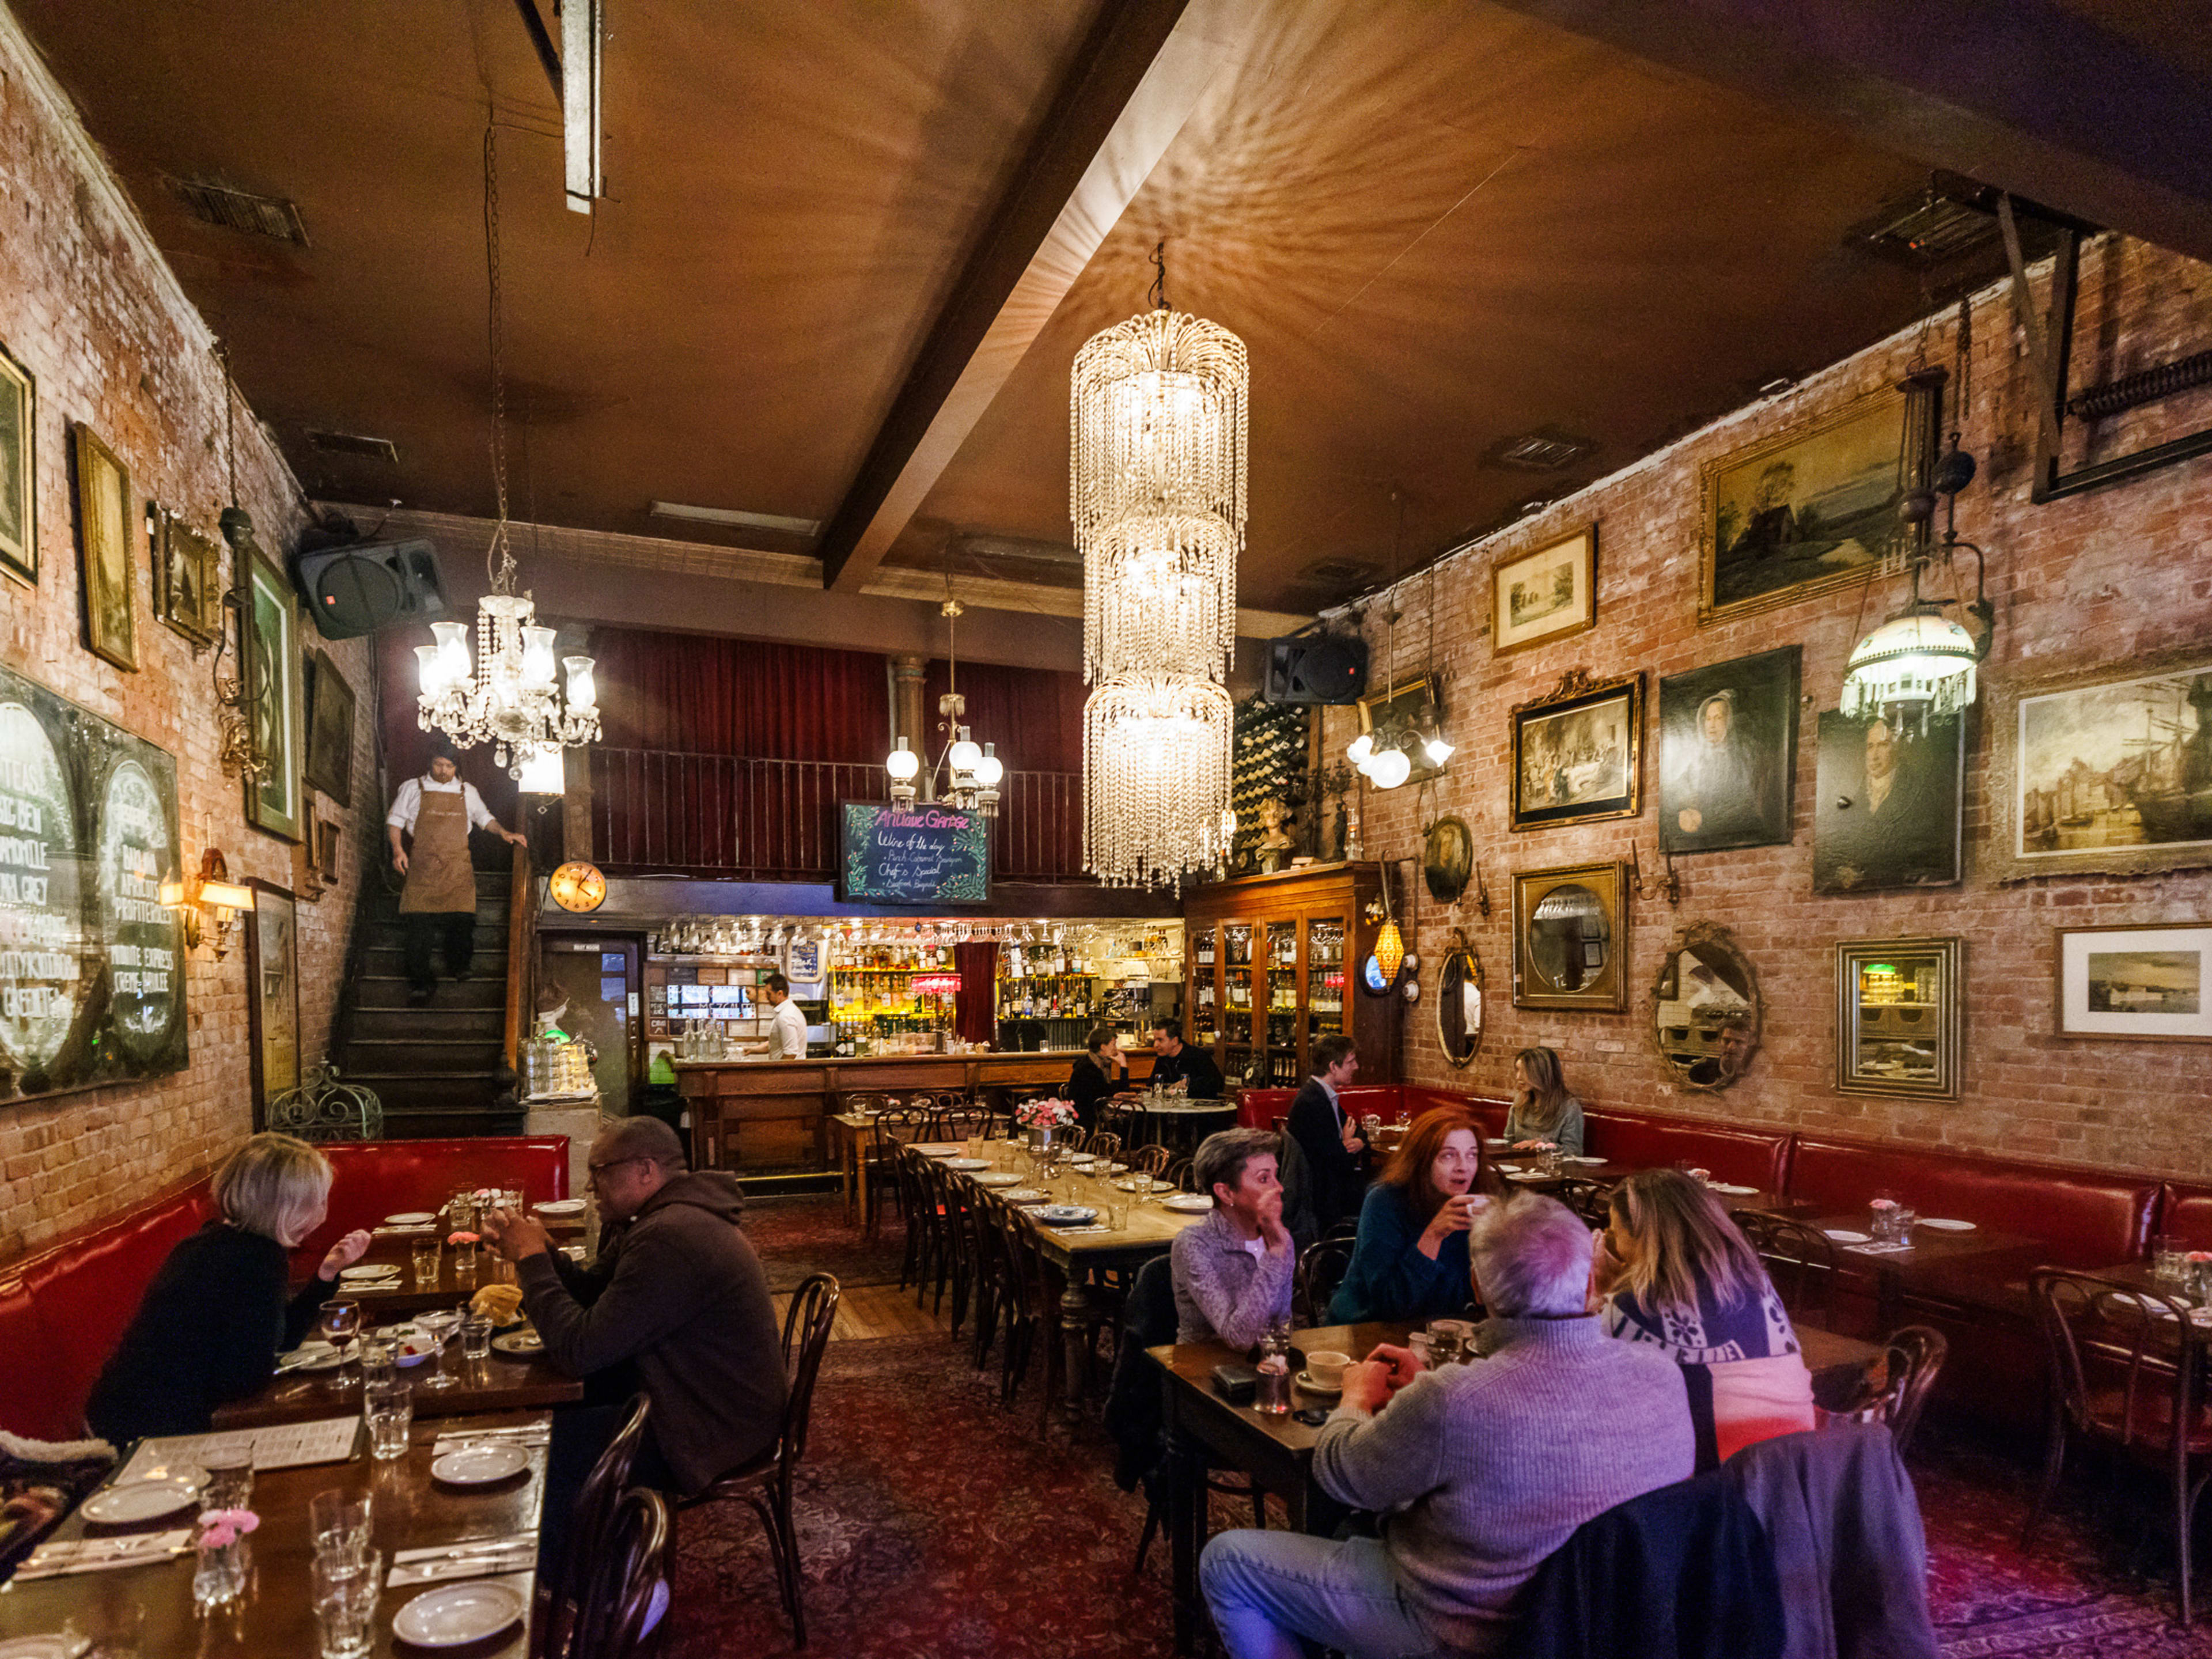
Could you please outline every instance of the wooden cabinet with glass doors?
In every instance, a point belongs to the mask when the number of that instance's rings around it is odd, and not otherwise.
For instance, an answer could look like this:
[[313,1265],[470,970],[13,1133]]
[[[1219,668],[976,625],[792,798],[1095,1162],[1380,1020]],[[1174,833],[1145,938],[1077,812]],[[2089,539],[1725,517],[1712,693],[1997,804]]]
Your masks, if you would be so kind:
[[1378,933],[1382,872],[1376,865],[1344,863],[1213,884],[1191,891],[1186,899],[1186,1041],[1209,1047],[1231,1085],[1295,1088],[1309,1073],[1312,1043],[1327,1034],[1349,1031],[1358,1048],[1362,1082],[1396,1082],[1398,1020],[1395,995],[1374,995],[1358,989],[1358,972]]

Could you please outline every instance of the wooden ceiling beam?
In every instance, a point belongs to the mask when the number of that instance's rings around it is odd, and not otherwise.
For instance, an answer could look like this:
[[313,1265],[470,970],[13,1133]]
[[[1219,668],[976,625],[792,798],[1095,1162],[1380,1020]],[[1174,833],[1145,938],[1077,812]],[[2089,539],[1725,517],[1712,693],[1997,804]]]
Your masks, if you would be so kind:
[[[1508,9],[1807,117],[1834,122],[1863,140],[2198,258],[2212,259],[2212,145],[2204,142],[2209,87],[2144,45],[2053,0],[1497,0]],[[2176,29],[2185,27],[2186,7],[2175,9]]]
[[867,580],[1182,125],[1240,37],[1230,0],[1106,0],[1002,200],[997,204],[922,343],[843,500],[828,521],[819,547],[825,588],[856,589]]

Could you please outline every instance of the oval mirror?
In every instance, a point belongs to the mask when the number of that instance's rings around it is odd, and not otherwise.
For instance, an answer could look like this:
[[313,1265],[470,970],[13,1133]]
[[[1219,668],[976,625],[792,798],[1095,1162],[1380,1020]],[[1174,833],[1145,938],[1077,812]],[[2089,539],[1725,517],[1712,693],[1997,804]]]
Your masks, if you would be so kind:
[[1612,931],[1598,894],[1579,883],[1567,883],[1547,890],[1528,919],[1525,958],[1543,983],[1540,989],[1558,993],[1575,992],[1599,978],[1613,951]]
[[1728,927],[1700,922],[1678,934],[1668,951],[1654,988],[1651,1034],[1659,1055],[1682,1087],[1715,1092],[1729,1087],[1744,1074],[1759,1044],[1762,1014],[1755,971]]
[[1455,929],[1443,958],[1438,987],[1437,1009],[1437,1035],[1446,1059],[1455,1068],[1463,1068],[1472,1061],[1480,1046],[1485,1024],[1481,964],[1461,930]]

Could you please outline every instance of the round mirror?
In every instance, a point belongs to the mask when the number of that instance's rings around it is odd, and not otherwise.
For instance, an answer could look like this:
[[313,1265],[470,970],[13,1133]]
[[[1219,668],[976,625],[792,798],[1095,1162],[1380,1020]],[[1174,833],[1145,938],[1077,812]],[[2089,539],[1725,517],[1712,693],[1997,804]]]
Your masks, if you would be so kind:
[[1729,929],[1715,924],[1699,923],[1680,933],[1670,946],[1654,987],[1652,1036],[1660,1056],[1681,1085],[1692,1090],[1716,1091],[1728,1088],[1745,1073],[1760,1040],[1761,1007],[1755,972]]
[[1611,930],[1597,893],[1577,882],[1552,888],[1536,906],[1527,926],[1526,958],[1549,993],[1574,992],[1597,980],[1608,961],[1613,946]]
[[1480,1045],[1485,1024],[1481,965],[1462,931],[1455,929],[1442,962],[1437,1003],[1437,1035],[1446,1059],[1455,1068],[1463,1068],[1472,1061]]

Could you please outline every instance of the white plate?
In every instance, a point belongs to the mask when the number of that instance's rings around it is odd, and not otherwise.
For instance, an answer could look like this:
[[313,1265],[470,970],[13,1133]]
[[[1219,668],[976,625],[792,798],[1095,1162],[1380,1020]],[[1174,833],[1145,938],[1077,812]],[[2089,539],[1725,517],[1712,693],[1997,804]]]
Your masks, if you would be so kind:
[[1946,1231],[1960,1232],[1976,1231],[1976,1223],[1954,1218],[1920,1218],[1915,1224]]
[[1870,1235],[1864,1232],[1846,1229],[1827,1229],[1824,1231],[1826,1237],[1836,1243],[1849,1244],[1872,1243]]
[[529,1455],[523,1448],[515,1445],[483,1443],[449,1452],[435,1459],[430,1468],[434,1479],[451,1484],[465,1486],[489,1484],[504,1480],[523,1470],[529,1465]]
[[492,1339],[493,1346],[501,1352],[520,1355],[534,1354],[543,1352],[543,1339],[533,1330],[498,1335]]
[[1485,1140],[1485,1147],[1495,1149],[1509,1149],[1512,1144],[1509,1139],[1502,1138],[1491,1138]]
[[1024,1188],[1006,1191],[1000,1195],[1009,1202],[1019,1204],[1033,1203],[1045,1199],[1048,1195],[1042,1190]]
[[1296,1375],[1294,1381],[1297,1386],[1310,1392],[1327,1397],[1340,1396],[1342,1391],[1340,1384],[1333,1387],[1319,1383],[1307,1372],[1302,1370]]
[[0,1659],[75,1659],[84,1651],[82,1644],[75,1638],[58,1634],[28,1636],[0,1641]]
[[1049,1224],[1085,1224],[1095,1219],[1097,1212],[1094,1208],[1082,1206],[1060,1205],[1048,1205],[1037,1207],[1033,1212],[1037,1218]]
[[957,1170],[988,1170],[990,1166],[987,1159],[963,1158],[949,1158],[944,1161],[944,1167]]
[[343,1279],[358,1281],[398,1277],[402,1271],[399,1266],[393,1264],[373,1264],[350,1267],[341,1269],[339,1277]]
[[407,1212],[389,1215],[384,1218],[384,1224],[397,1225],[416,1225],[432,1223],[435,1218],[434,1212]]
[[933,1159],[946,1159],[958,1156],[958,1149],[955,1147],[938,1150],[922,1149],[922,1155]]
[[1506,1178],[1518,1182],[1536,1182],[1552,1178],[1540,1170],[1514,1170],[1506,1171]]
[[170,1515],[198,1504],[200,1484],[173,1476],[167,1479],[139,1480],[109,1487],[84,1500],[81,1512],[89,1520],[109,1525],[133,1525]]
[[354,1358],[357,1351],[356,1345],[349,1343],[343,1352],[326,1342],[312,1341],[305,1343],[290,1353],[279,1356],[278,1370],[287,1373],[313,1373],[331,1370]]
[[1104,1166],[1104,1173],[1111,1175],[1126,1173],[1129,1167],[1127,1164],[1120,1162],[1108,1162]]
[[393,1618],[393,1634],[416,1645],[434,1648],[455,1647],[479,1641],[509,1627],[524,1615],[525,1603],[514,1589],[502,1583],[482,1580],[442,1586],[424,1592],[406,1603]]
[[1023,1178],[1018,1172],[997,1171],[978,1175],[975,1178],[977,1184],[990,1188],[1003,1188],[1017,1185]]
[[537,1204],[533,1207],[539,1214],[557,1217],[569,1216],[583,1213],[587,1200],[580,1197],[562,1200],[550,1200]]
[[1213,1206],[1213,1200],[1203,1194],[1179,1194],[1163,1200],[1162,1206],[1165,1209],[1184,1212],[1200,1212],[1210,1211]]
[[[1604,1164],[1607,1160],[1603,1157],[1577,1155],[1563,1155],[1562,1162],[1583,1165],[1596,1165]],[[1743,1190],[1753,1190],[1748,1188]]]
[[1719,1182],[1710,1183],[1711,1191],[1734,1195],[1747,1195],[1755,1193],[1758,1189],[1753,1186]]

